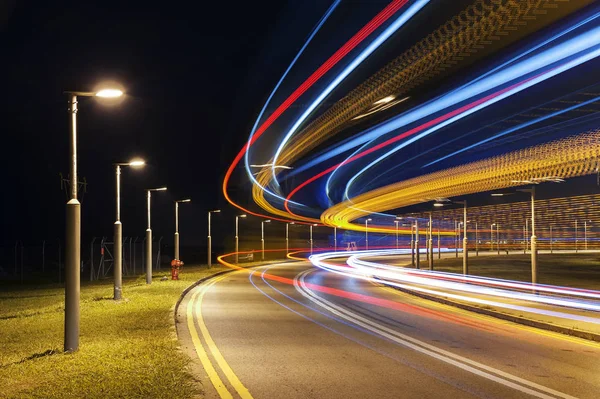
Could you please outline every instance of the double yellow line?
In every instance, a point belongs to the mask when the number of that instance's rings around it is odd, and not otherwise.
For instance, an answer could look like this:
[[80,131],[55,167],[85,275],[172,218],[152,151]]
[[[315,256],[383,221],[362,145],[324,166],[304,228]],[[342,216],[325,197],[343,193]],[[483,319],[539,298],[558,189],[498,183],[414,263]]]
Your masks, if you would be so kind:
[[202,302],[205,294],[213,285],[229,276],[227,274],[213,279],[206,284],[203,284],[199,290],[196,290],[188,302],[187,307],[187,321],[188,327],[195,350],[211,382],[222,399],[232,399],[233,397],[226,385],[223,382],[204,347],[194,321],[195,315],[203,341],[208,348],[218,367],[241,398],[246,399],[253,399],[252,395],[235,374],[222,355],[211,336],[204,322],[202,314]]

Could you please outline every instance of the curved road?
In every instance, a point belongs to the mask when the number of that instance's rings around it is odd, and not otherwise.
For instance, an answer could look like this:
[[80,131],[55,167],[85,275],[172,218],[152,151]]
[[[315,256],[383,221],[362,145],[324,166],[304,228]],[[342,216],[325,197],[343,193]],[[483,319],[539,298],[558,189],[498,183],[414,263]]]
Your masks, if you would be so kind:
[[494,398],[535,397],[545,398],[568,397],[597,398],[600,393],[600,344],[523,326],[472,313],[419,298],[367,282],[314,268],[307,262],[286,262],[228,273],[209,280],[190,291],[178,309],[178,333],[185,349],[195,360],[196,375],[200,376],[206,397],[281,398],[458,398],[471,397]]

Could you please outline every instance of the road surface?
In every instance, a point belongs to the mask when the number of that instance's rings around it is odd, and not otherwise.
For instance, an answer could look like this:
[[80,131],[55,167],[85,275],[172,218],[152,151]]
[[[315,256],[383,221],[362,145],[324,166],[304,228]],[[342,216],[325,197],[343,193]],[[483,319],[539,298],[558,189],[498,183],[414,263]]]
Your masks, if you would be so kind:
[[206,397],[281,398],[498,398],[536,397],[545,398],[568,397],[597,398],[600,394],[600,379],[597,374],[600,364],[600,344],[536,329],[472,313],[419,298],[368,282],[314,268],[307,262],[285,262],[226,274],[205,282],[188,293],[178,310],[178,332],[184,348],[194,359],[194,367],[201,380]]

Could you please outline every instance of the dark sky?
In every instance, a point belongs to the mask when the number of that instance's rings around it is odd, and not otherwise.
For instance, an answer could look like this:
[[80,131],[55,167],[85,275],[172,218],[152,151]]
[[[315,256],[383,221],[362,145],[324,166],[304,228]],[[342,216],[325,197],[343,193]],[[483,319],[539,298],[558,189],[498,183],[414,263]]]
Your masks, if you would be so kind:
[[[129,96],[122,103],[111,107],[103,106],[91,98],[79,101],[79,174],[90,184],[83,198],[83,241],[92,236],[111,236],[114,219],[114,172],[111,163],[125,161],[136,155],[145,158],[150,164],[142,171],[124,170],[122,178],[124,236],[143,235],[145,228],[145,207],[144,188],[167,184],[170,192],[153,195],[153,228],[163,235],[173,234],[173,199],[191,196],[194,202],[182,209],[182,244],[203,241],[207,208],[226,207],[220,189],[222,175],[247,136],[250,128],[266,97],[309,33],[331,2],[320,0],[285,1],[192,1],[170,2],[94,1],[9,1],[0,8],[0,33],[2,94],[0,104],[2,119],[2,245],[8,245],[16,239],[27,242],[64,237],[64,193],[60,191],[59,173],[68,174],[68,117],[65,90],[92,90],[103,81],[121,82]],[[216,224],[230,223],[234,213],[230,208]]]

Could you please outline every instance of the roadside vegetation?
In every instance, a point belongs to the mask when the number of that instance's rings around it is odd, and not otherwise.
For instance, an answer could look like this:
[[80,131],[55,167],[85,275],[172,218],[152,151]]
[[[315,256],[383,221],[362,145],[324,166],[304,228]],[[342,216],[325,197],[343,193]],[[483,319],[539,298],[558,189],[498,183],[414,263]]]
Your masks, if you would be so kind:
[[[543,284],[557,285],[588,289],[600,289],[600,253],[577,253],[567,254],[563,253],[549,254],[544,253],[538,255],[538,283]],[[529,282],[531,281],[531,254],[489,255],[475,256],[475,251],[469,251],[469,273],[474,275]],[[459,258],[449,257],[438,260],[434,254],[434,270],[455,273],[462,273],[462,256],[459,252]]]
[[40,287],[1,287],[0,300],[0,398],[96,398],[116,397],[139,398],[184,398],[202,396],[200,385],[189,371],[189,358],[179,350],[173,319],[174,306],[183,290],[197,280],[225,269],[220,267],[192,267],[184,266],[179,281],[160,280],[170,272],[155,273],[152,285],[146,285],[144,276],[123,280],[123,300],[116,302],[112,299],[113,291],[112,280],[82,283],[81,292],[81,327],[80,350],[72,354],[63,354],[64,288],[60,285]]

